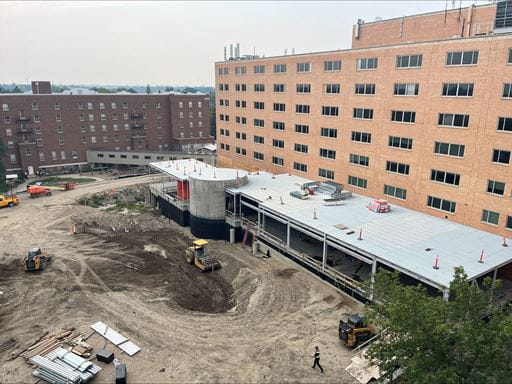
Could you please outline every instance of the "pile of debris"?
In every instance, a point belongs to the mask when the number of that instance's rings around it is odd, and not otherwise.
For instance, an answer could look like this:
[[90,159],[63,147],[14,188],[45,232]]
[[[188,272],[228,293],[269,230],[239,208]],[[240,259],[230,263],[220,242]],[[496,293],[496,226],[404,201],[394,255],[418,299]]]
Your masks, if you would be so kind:
[[37,355],[30,359],[31,363],[37,367],[33,373],[33,375],[50,383],[63,384],[78,384],[90,382],[101,369],[89,361],[63,348],[59,347],[49,353],[45,356]]
[[84,195],[78,200],[79,204],[89,206],[96,208],[114,206],[118,204],[138,203],[142,203],[146,200],[146,196],[149,190],[147,185],[136,185],[134,186],[126,187],[122,189],[113,189],[97,193]]
[[29,363],[34,356],[39,355],[44,355],[66,344],[72,347],[71,351],[83,357],[88,358],[92,351],[92,347],[84,341],[87,339],[82,333],[76,332],[74,328],[61,329],[61,330],[49,335],[46,335],[34,344],[18,355],[22,357]]

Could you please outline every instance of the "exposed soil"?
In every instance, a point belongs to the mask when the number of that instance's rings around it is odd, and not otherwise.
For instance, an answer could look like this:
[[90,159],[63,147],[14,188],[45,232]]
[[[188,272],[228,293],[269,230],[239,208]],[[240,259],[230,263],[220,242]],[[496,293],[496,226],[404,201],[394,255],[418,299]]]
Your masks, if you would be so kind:
[[[22,200],[20,206],[3,211],[0,217],[0,371],[0,383],[33,382],[32,369],[17,355],[42,335],[62,328],[73,327],[88,335],[90,325],[100,319],[140,346],[142,350],[131,358],[110,343],[106,346],[128,366],[129,381],[136,383],[190,382],[325,382],[352,383],[353,379],[344,370],[353,354],[338,341],[337,325],[340,314],[359,312],[361,307],[289,260],[279,257],[267,259],[252,255],[238,245],[230,245],[223,241],[209,241],[209,248],[221,259],[222,269],[204,273],[185,262],[184,253],[192,238],[187,230],[149,210],[113,212],[76,204],[79,197],[130,187],[150,178],[141,178],[99,182],[80,186],[75,191],[59,192],[48,198]],[[30,273],[23,272],[22,258],[31,246],[39,246],[54,258],[45,271]],[[311,369],[313,347],[320,345],[325,375]],[[95,382],[113,382],[114,366],[99,363],[102,369]],[[104,347],[104,339],[95,333],[88,341],[96,348]],[[77,234],[69,234],[74,225]]]

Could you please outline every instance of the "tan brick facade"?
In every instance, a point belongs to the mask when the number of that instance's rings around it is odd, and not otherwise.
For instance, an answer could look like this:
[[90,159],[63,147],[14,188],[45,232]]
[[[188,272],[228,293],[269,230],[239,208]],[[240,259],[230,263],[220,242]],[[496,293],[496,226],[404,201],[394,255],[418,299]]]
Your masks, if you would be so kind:
[[[334,172],[334,179],[347,188],[372,197],[384,197],[391,202],[508,237],[512,237],[512,158],[507,165],[492,162],[494,149],[512,151],[512,132],[507,130],[497,131],[498,117],[512,118],[512,98],[503,98],[504,83],[512,83],[512,66],[509,62],[509,51],[512,47],[512,35],[465,38],[381,47],[216,63],[218,164],[255,170],[260,169],[278,173],[289,172],[320,180],[319,168]],[[447,52],[478,51],[476,65],[447,65]],[[444,83],[473,83],[473,96],[442,96]],[[470,116],[468,127],[446,127],[439,124],[439,113]],[[420,54],[422,58],[421,66],[414,68],[397,68],[397,56]],[[394,96],[395,84],[418,84],[418,95]],[[391,122],[392,111],[415,112],[415,123]],[[449,146],[452,156],[434,153],[436,142],[440,142],[438,151],[445,152],[445,143],[465,145],[463,156],[454,156],[455,145]],[[362,58],[378,58],[377,69],[358,71],[356,62]],[[390,145],[390,136],[412,139],[412,148],[397,148]],[[505,183],[503,195],[487,193],[489,180]],[[494,225],[482,221],[483,209],[499,213],[498,224]],[[374,84],[374,95],[355,94],[356,84]],[[393,173],[394,165],[387,171],[388,161],[408,165],[408,175]],[[373,119],[353,118],[354,108],[372,109]],[[428,196],[455,202],[454,212],[450,212],[448,203],[430,199],[432,206],[442,205],[443,210],[427,207]],[[354,142],[352,132],[371,133],[371,143]],[[406,190],[406,199],[400,199],[389,196],[391,186]],[[322,116],[324,106],[339,107],[339,117]],[[324,71],[325,61],[341,62],[341,71]],[[366,188],[358,188],[349,184],[349,176],[366,180]],[[442,182],[431,180],[433,170],[451,173]],[[325,94],[325,84],[340,84],[340,94]],[[337,129],[337,138],[321,137],[322,128]],[[334,159],[319,157],[322,149],[336,151]],[[368,157],[359,165],[351,163],[351,154]],[[311,93],[297,93],[297,84],[309,84]],[[297,114],[296,109],[298,104],[309,106],[310,114]],[[310,72],[298,73],[298,63],[310,63]],[[308,134],[295,132],[295,124],[310,126]],[[274,64],[286,64],[286,73],[274,73]],[[274,84],[285,84],[285,93],[274,93]],[[274,103],[285,104],[285,112],[273,111]],[[308,166],[305,173],[293,168],[295,162]],[[296,151],[295,144],[307,145],[307,154]],[[273,129],[273,122],[285,122],[285,130]],[[284,162],[283,166],[274,165],[272,157],[279,157]],[[265,74],[254,74],[256,66],[264,66]],[[255,92],[254,84],[264,84],[264,92]],[[246,84],[246,91],[236,91],[236,84]],[[264,110],[255,109],[255,101],[264,103]],[[494,213],[486,213],[486,220],[496,221]],[[246,67],[245,74],[236,75],[236,68]],[[264,127],[255,126],[255,119],[264,120]],[[264,137],[264,144],[256,143],[254,136]],[[453,174],[458,175],[458,186],[445,181],[453,182]],[[221,90],[223,84],[228,84],[229,91]],[[284,141],[284,147],[278,140],[273,147],[273,139]]]

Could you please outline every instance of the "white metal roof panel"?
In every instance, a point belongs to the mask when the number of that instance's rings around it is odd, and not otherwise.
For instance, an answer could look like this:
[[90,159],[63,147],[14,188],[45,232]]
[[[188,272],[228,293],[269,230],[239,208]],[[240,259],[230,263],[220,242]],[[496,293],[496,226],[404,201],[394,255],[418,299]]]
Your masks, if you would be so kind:
[[[301,177],[284,174],[275,176],[265,172],[249,175],[249,183],[237,188],[229,188],[228,191],[242,193],[255,200],[260,201],[260,206],[277,212],[291,220],[312,227],[334,238],[373,255],[384,264],[389,264],[411,275],[437,286],[447,287],[452,280],[455,267],[462,266],[470,280],[512,261],[512,247],[502,247],[502,237],[477,229],[392,204],[391,213],[375,213],[367,209],[367,204],[373,199],[356,194],[338,206],[327,206],[323,200],[327,196],[316,194],[305,200],[301,200],[288,195],[293,191],[299,190],[299,185],[312,181]],[[439,269],[432,269],[436,255],[439,255]],[[484,250],[484,263],[478,262],[482,250]],[[336,228],[337,223],[349,227],[343,230]],[[357,240],[361,229],[363,241]],[[312,218],[316,209],[317,219]],[[350,230],[353,234],[347,235]]]
[[110,341],[121,349],[129,355],[132,356],[141,350],[140,348],[128,339],[117,332],[111,328],[101,321],[99,321],[90,326],[92,329]]

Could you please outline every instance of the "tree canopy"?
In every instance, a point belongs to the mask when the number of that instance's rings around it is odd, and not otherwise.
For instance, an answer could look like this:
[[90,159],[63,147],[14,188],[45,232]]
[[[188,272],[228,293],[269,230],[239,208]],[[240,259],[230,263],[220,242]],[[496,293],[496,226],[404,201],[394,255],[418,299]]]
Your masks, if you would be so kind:
[[504,305],[496,303],[494,299],[494,292],[499,283],[487,278],[481,288],[468,283],[467,277],[462,268],[457,268],[450,286],[450,300],[446,301],[441,297],[432,297],[423,286],[407,286],[400,283],[396,272],[379,271],[375,276],[374,293],[376,301],[368,306],[367,315],[368,321],[384,331],[381,338],[369,346],[367,355],[380,370],[384,376],[390,377],[398,367],[402,369],[406,382],[417,383],[501,383],[510,382],[512,370],[512,316]]

